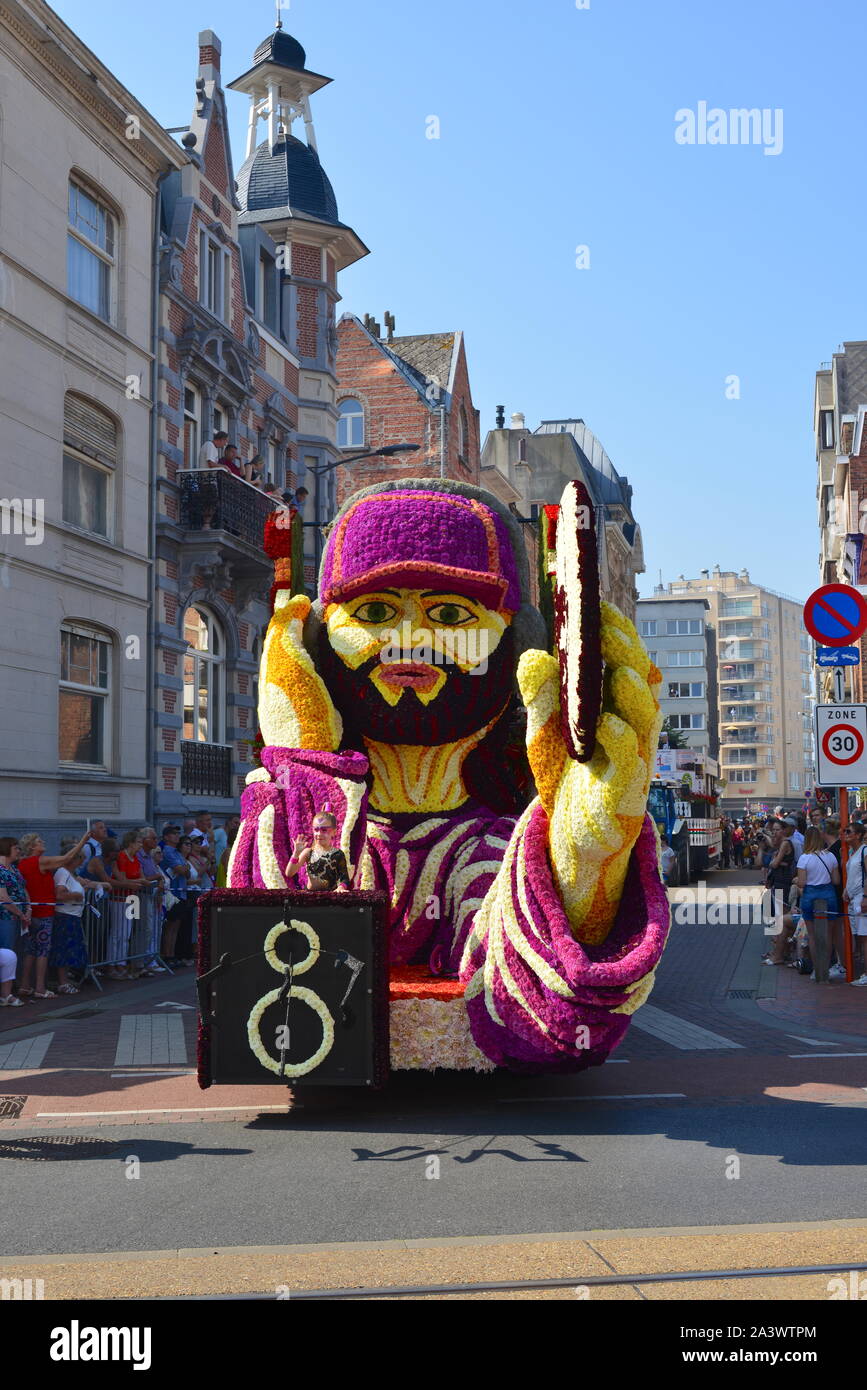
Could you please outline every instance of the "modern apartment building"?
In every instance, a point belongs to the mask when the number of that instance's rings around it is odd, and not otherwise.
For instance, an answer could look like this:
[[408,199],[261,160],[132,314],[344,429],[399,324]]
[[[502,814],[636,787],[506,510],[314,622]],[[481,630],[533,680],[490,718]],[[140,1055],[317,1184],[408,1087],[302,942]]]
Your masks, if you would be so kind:
[[719,734],[718,729],[716,652],[715,631],[706,621],[710,606],[707,599],[697,596],[658,595],[651,599],[639,600],[636,610],[637,627],[653,661],[661,670],[663,678],[660,702],[669,730],[677,732],[684,747],[701,751],[715,760],[718,755]]
[[747,806],[801,806],[814,784],[812,713],[813,708],[810,641],[803,627],[802,604],[750,580],[749,571],[722,571],[718,566],[695,580],[680,579],[654,592],[653,599],[702,597],[708,602],[707,621],[716,632],[720,761],[721,807],[735,812]]

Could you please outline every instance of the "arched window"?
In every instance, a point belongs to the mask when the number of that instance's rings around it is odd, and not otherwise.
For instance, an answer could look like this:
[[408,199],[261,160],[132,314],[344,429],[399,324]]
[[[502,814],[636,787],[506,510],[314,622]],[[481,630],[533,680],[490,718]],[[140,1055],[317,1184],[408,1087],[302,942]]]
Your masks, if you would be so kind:
[[184,661],[184,712],[183,737],[184,741],[217,744],[222,743],[225,723],[224,664],[224,641],[220,626],[206,610],[190,607],[184,614],[184,635],[187,645]]
[[348,397],[339,403],[338,437],[338,447],[342,449],[357,448],[363,448],[365,443],[365,434],[364,411],[360,401]]
[[117,220],[110,208],[94,193],[73,176],[68,185],[67,287],[68,295],[93,313],[108,322],[113,321],[116,289]]
[[465,407],[461,405],[459,417],[459,457],[464,463],[469,463],[469,434],[467,413]]
[[111,762],[109,745],[111,669],[111,641],[107,634],[83,624],[68,622],[61,627],[59,710],[59,759],[61,763],[107,769]]
[[62,512],[64,521],[80,529],[108,538],[111,534],[112,486],[118,459],[117,427],[111,416],[90,401],[70,393],[66,395],[64,405],[63,494]]

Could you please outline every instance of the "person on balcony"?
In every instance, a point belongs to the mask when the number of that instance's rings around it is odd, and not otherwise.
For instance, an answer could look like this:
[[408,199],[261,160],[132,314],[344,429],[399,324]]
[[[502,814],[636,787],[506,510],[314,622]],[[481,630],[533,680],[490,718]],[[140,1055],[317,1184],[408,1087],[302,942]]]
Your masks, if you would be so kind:
[[262,490],[266,482],[266,465],[262,453],[258,453],[243,465],[245,481]]
[[227,445],[223,453],[217,462],[217,467],[225,468],[238,478],[245,479],[245,471],[238,459],[238,451],[235,445]]
[[217,431],[211,440],[205,442],[200,449],[198,457],[198,469],[206,469],[216,467],[221,457],[225,453],[229,438],[228,434],[224,431]]

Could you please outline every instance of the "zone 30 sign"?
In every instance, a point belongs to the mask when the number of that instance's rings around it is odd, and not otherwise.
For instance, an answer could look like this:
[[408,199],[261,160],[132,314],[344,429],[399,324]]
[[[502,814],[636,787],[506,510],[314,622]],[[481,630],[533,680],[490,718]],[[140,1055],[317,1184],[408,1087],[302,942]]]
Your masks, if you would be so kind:
[[823,786],[842,786],[863,785],[867,776],[867,705],[835,705],[816,706],[816,726],[818,761],[818,783]]

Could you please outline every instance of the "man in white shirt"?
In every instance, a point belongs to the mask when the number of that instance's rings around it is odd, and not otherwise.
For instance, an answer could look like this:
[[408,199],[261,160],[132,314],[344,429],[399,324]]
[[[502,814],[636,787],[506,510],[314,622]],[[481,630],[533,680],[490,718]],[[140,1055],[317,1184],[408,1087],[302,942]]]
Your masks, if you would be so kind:
[[98,820],[91,823],[90,828],[90,837],[85,843],[84,849],[85,853],[85,864],[90,858],[102,856],[102,844],[109,835],[104,821]]
[[205,442],[200,449],[198,459],[198,469],[206,469],[216,467],[220,458],[225,451],[228,441],[228,434],[222,430],[214,434],[212,441]]
[[792,817],[785,817],[783,823],[785,828],[783,833],[790,837],[795,849],[796,861],[804,852],[804,837],[797,828],[797,821]]

